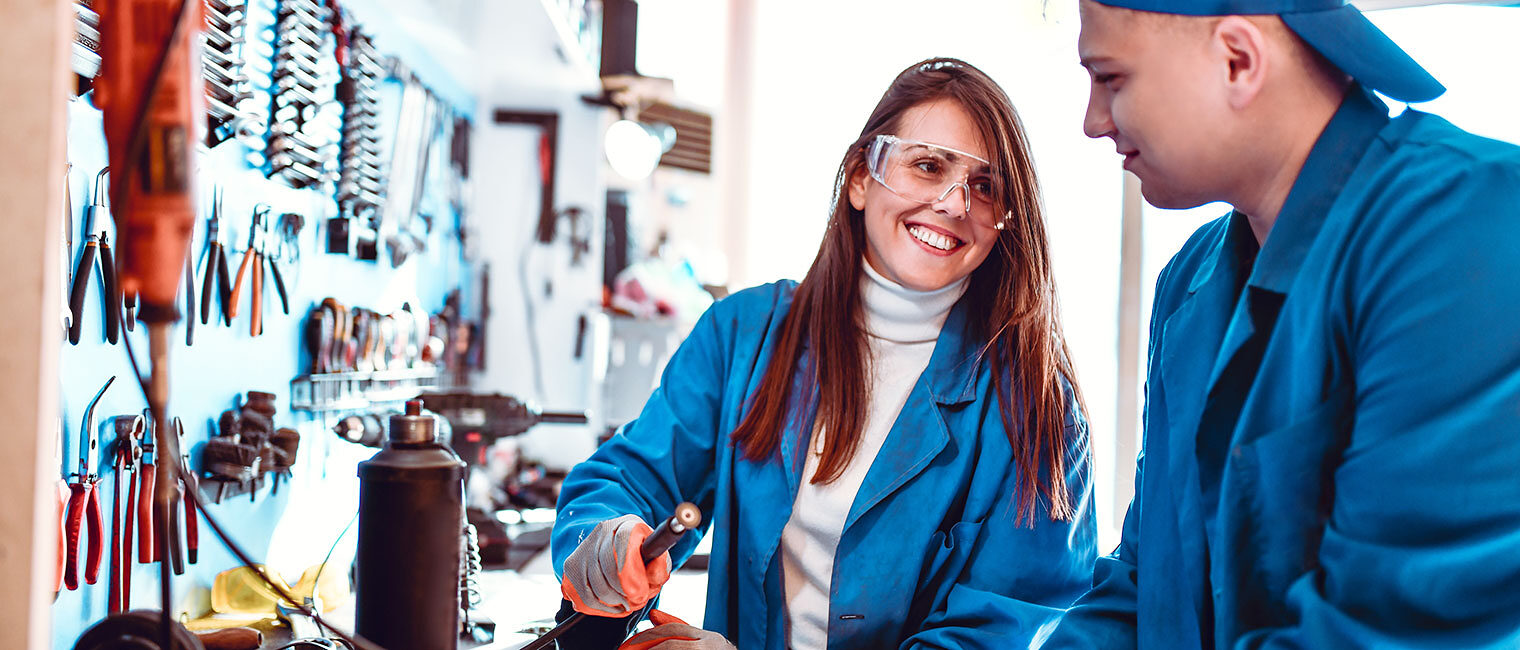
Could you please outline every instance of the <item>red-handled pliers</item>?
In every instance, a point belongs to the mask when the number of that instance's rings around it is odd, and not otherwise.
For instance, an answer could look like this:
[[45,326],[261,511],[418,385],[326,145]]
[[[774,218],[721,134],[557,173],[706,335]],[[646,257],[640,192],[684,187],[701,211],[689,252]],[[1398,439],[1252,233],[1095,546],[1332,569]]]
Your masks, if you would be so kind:
[[78,589],[78,554],[80,543],[81,528],[87,526],[89,537],[85,568],[85,582],[92,585],[97,581],[103,554],[103,522],[98,490],[98,433],[94,427],[93,412],[98,401],[114,380],[114,375],[102,387],[89,404],[84,416],[77,481],[69,485],[70,494],[65,521],[65,535],[68,543],[65,561],[64,586],[70,590]]

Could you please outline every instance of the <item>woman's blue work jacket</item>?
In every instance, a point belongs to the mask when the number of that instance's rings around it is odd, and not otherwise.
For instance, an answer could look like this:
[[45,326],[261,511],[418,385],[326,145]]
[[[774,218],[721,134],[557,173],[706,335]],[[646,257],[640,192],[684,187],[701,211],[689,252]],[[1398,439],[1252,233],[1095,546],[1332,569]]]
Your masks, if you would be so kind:
[[[1041,510],[1032,525],[1017,522],[1017,474],[992,385],[991,369],[978,353],[983,342],[969,339],[965,299],[949,314],[927,368],[916,383],[854,500],[837,551],[831,591],[828,635],[830,648],[945,647],[1022,647],[1086,588],[1096,554],[1086,422],[1078,414],[1067,419],[1068,482],[1077,510],[1073,521],[1054,522]],[[802,478],[801,450],[813,420],[784,430],[781,458],[760,462],[744,459],[730,439],[762,377],[797,285],[789,280],[739,292],[713,305],[666,366],[661,383],[639,416],[570,473],[562,486],[552,544],[555,571],[562,574],[564,561],[597,522],[632,513],[657,523],[683,501],[692,501],[711,517],[712,550],[704,628],[719,632],[743,649],[785,648],[785,604],[778,547]],[[689,534],[671,552],[677,567],[690,556],[699,539]]]

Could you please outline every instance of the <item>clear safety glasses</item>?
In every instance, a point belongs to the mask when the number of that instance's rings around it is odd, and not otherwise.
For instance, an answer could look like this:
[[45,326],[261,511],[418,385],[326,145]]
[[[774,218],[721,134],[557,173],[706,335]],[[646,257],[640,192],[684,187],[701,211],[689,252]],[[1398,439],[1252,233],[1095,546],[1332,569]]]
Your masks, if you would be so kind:
[[936,203],[948,199],[957,189],[964,202],[966,214],[978,220],[991,223],[1003,216],[994,196],[993,174],[990,162],[980,157],[948,147],[884,134],[876,136],[866,150],[866,163],[872,178],[900,197],[924,204]]

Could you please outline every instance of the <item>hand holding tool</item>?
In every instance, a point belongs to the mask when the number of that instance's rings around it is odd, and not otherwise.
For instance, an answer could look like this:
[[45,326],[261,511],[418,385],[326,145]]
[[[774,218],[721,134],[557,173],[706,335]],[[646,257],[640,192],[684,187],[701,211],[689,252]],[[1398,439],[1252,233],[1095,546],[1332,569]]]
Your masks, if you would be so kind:
[[619,646],[617,650],[653,650],[668,641],[680,641],[684,643],[676,644],[684,650],[734,650],[736,647],[720,634],[692,626],[679,618],[656,609],[651,610],[648,617],[655,627],[632,636]]
[[[669,565],[668,552],[686,531],[698,527],[701,522],[700,509],[688,502],[683,502],[676,507],[674,514],[663,522],[639,544],[637,558],[644,567],[664,557],[666,576],[658,581],[662,584],[668,577]],[[519,650],[542,650],[548,647],[560,636],[583,620],[586,616],[580,611],[576,611],[548,632],[524,646]],[[595,529],[572,554],[572,558],[583,549],[587,547],[587,543],[598,536]],[[566,583],[571,579],[571,561],[566,559]],[[636,557],[630,552],[624,562],[630,564]],[[612,522],[602,522],[598,528]],[[564,583],[561,592],[565,592]],[[614,533],[618,526],[613,526]]]
[[65,533],[68,543],[65,561],[64,586],[70,590],[78,589],[78,555],[82,525],[87,527],[90,539],[86,558],[85,579],[88,584],[93,584],[97,581],[103,550],[103,525],[97,487],[98,435],[94,427],[93,412],[98,401],[114,380],[114,375],[102,387],[86,409],[83,425],[79,468],[77,473],[78,481],[69,485],[70,494],[65,525]]
[[670,561],[667,555],[645,562],[639,555],[640,546],[653,530],[636,515],[624,516],[599,523],[566,560],[561,588],[562,594],[581,613],[604,616],[623,616],[640,608],[657,593],[661,585],[669,578]]

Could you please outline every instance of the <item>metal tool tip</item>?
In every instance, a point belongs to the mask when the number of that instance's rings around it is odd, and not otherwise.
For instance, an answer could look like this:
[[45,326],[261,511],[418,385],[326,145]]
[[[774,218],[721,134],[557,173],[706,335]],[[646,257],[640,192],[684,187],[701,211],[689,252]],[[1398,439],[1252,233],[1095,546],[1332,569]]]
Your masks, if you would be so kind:
[[689,529],[697,528],[701,523],[702,517],[700,509],[695,505],[689,502],[683,502],[676,507],[674,513],[674,518],[676,522]]

